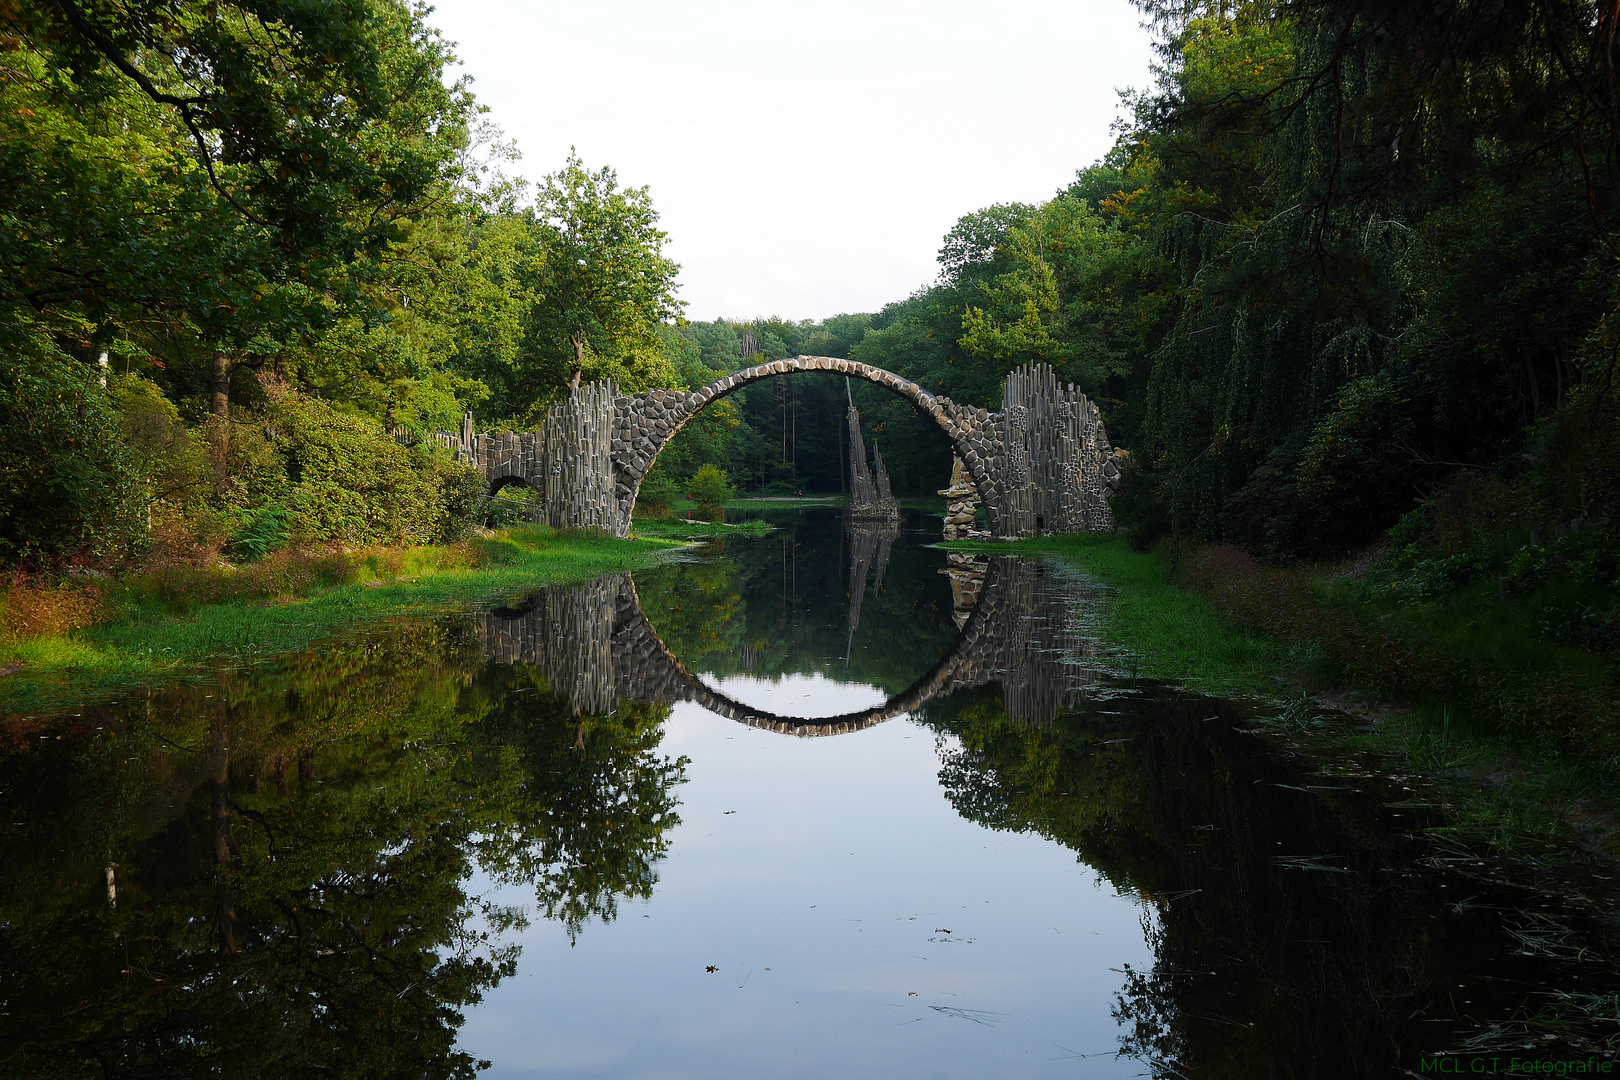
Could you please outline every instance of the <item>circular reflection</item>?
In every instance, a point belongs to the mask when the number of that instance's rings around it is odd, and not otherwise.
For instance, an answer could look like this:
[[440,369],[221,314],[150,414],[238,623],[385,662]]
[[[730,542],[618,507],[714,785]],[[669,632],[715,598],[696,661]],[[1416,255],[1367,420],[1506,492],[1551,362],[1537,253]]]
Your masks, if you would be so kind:
[[485,657],[497,663],[539,666],[550,688],[580,714],[608,715],[626,700],[654,705],[690,700],[718,716],[784,733],[821,736],[852,732],[919,711],[940,696],[994,682],[1002,684],[1008,718],[1038,725],[1048,724],[1060,709],[1086,696],[1106,666],[1091,629],[1098,587],[1068,570],[1010,557],[974,558],[925,546],[922,531],[889,551],[854,543],[835,517],[807,522],[758,541],[728,544],[721,556],[649,572],[545,589],[518,605],[478,615],[476,629]]

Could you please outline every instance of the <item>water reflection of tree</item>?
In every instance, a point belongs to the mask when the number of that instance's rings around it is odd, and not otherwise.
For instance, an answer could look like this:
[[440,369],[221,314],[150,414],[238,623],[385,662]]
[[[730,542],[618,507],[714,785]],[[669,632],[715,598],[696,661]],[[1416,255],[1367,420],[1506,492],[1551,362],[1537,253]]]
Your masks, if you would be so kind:
[[657,755],[661,714],[640,707],[583,719],[522,671],[487,670],[456,627],[402,627],[204,686],[174,688],[113,707],[86,709],[71,731],[0,759],[0,794],[7,813],[0,851],[9,879],[0,900],[0,1074],[39,1076],[470,1076],[476,1063],[453,1045],[463,1009],[513,969],[517,953],[497,933],[524,918],[471,895],[466,884],[481,867],[502,881],[533,881],[541,910],[576,934],[591,917],[612,918],[618,895],[647,896],[674,817],[671,791],[685,764]]
[[500,748],[495,791],[515,780],[522,792],[511,801],[517,811],[493,816],[489,830],[478,839],[479,859],[486,870],[503,882],[532,883],[543,916],[563,922],[573,939],[592,917],[608,921],[616,917],[618,898],[650,899],[657,878],[655,866],[668,850],[667,832],[678,822],[673,787],[683,781],[686,761],[657,755],[667,709],[622,701],[611,717],[571,716],[534,669],[491,665],[476,678],[469,695],[485,703],[481,734],[486,745]]
[[1383,1076],[1397,1063],[1471,1029],[1448,997],[1459,981],[1468,981],[1474,1015],[1512,1015],[1532,987],[1558,984],[1505,940],[1491,898],[1475,895],[1479,910],[1450,911],[1428,875],[1412,872],[1425,847],[1390,819],[1381,799],[1359,797],[1342,782],[1315,778],[1234,726],[1223,703],[1191,697],[1115,696],[1084,704],[1042,730],[1007,722],[998,687],[988,687],[929,705],[928,724],[961,743],[942,760],[941,781],[958,812],[991,828],[1034,832],[1068,846],[1118,888],[1142,896],[1155,963],[1149,971],[1127,971],[1116,1010],[1124,1053],[1150,1061],[1164,1077]]

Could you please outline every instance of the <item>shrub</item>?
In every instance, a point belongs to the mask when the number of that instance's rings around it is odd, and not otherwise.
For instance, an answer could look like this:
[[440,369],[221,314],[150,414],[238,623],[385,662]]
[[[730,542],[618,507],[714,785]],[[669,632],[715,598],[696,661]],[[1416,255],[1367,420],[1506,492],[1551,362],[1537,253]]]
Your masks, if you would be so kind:
[[110,400],[117,411],[123,438],[144,488],[145,506],[151,510],[154,522],[172,521],[201,512],[210,489],[211,471],[201,442],[187,430],[176,407],[153,382],[137,374],[116,375],[109,383]]
[[1159,497],[1151,477],[1133,458],[1126,463],[1118,492],[1110,499],[1110,508],[1118,525],[1126,529],[1128,541],[1134,550],[1146,552],[1160,539],[1170,532],[1171,522],[1169,509]]
[[144,546],[146,525],[135,462],[127,448],[110,397],[87,367],[62,358],[8,359],[0,365],[0,564],[54,566],[75,557],[107,562],[130,556]]
[[293,540],[309,542],[429,544],[442,536],[448,515],[440,484],[429,474],[431,460],[426,450],[401,446],[373,420],[341,413],[323,401],[287,393],[271,401],[267,410],[275,435],[274,442],[291,488],[285,503],[292,512],[290,527]]
[[637,512],[653,517],[667,516],[678,493],[677,485],[664,471],[655,469],[643,481],[637,495],[636,508]]
[[0,595],[0,643],[9,644],[29,638],[59,635],[93,624],[101,617],[105,604],[105,596],[101,587],[66,583],[40,584],[21,577],[14,577]]
[[703,503],[696,508],[695,515],[700,519],[711,522],[721,523],[725,522],[725,511],[722,505],[711,503]]
[[255,561],[288,544],[290,512],[280,505],[271,504],[260,509],[244,528],[233,537],[229,550],[233,557],[241,561]]
[[439,496],[445,513],[438,540],[442,543],[454,543],[466,537],[472,530],[481,524],[487,509],[484,478],[477,469],[449,458],[435,455],[428,458],[423,474],[438,486]]
[[705,464],[692,476],[687,485],[689,497],[702,506],[719,506],[735,497],[735,489],[729,482],[727,474],[712,464]]

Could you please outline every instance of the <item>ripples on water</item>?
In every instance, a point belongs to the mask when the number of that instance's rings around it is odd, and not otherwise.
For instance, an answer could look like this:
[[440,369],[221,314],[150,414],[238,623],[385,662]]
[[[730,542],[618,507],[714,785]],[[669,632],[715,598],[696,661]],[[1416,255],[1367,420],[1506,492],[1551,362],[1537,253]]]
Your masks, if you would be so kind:
[[925,518],[897,534],[847,533],[835,514],[789,514],[776,535],[715,545],[682,564],[509,600],[490,611],[387,626],[296,657],[8,728],[3,770],[0,1072],[21,1076],[457,1076],[488,1060],[490,1076],[1389,1076],[1436,1050],[1574,1056],[1586,1046],[1546,1017],[1573,991],[1600,990],[1599,937],[1553,899],[1495,884],[1427,831],[1439,815],[1399,785],[1354,768],[1326,772],[1246,724],[1241,707],[1126,678],[1094,632],[1104,593],[1071,570],[1013,559],[947,560]]

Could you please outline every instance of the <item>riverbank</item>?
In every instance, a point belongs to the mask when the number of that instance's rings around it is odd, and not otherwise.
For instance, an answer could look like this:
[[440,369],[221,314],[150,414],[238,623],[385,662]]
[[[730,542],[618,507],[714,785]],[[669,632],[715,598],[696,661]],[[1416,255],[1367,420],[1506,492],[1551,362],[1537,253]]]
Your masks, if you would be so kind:
[[427,614],[518,590],[648,566],[684,541],[648,535],[630,541],[528,525],[442,547],[310,553],[283,552],[243,567],[170,568],[114,581],[78,583],[25,593],[15,590],[5,598],[6,634],[0,644],[0,715],[14,715],[55,710],[132,687],[202,675],[223,658],[232,663],[304,648],[343,629],[396,616]]
[[769,534],[774,529],[768,522],[758,519],[735,522],[711,522],[672,515],[665,517],[636,518],[633,523],[632,536],[672,540],[692,540],[721,539],[740,536],[758,537]]
[[[1540,641],[1526,605],[1485,605],[1471,592],[1416,608],[1369,601],[1339,574],[1261,567],[1233,549],[1213,547],[1185,553],[1133,551],[1120,536],[1049,537],[1002,544],[947,543],[954,550],[1053,557],[1074,564],[1118,591],[1103,626],[1109,640],[1127,652],[1131,673],[1218,695],[1250,698],[1262,725],[1326,760],[1342,763],[1368,753],[1429,783],[1428,797],[1446,805],[1456,840],[1534,862],[1563,860],[1576,849],[1620,856],[1620,788],[1600,689],[1612,684],[1605,657]],[[1571,697],[1594,711],[1572,716]]]

